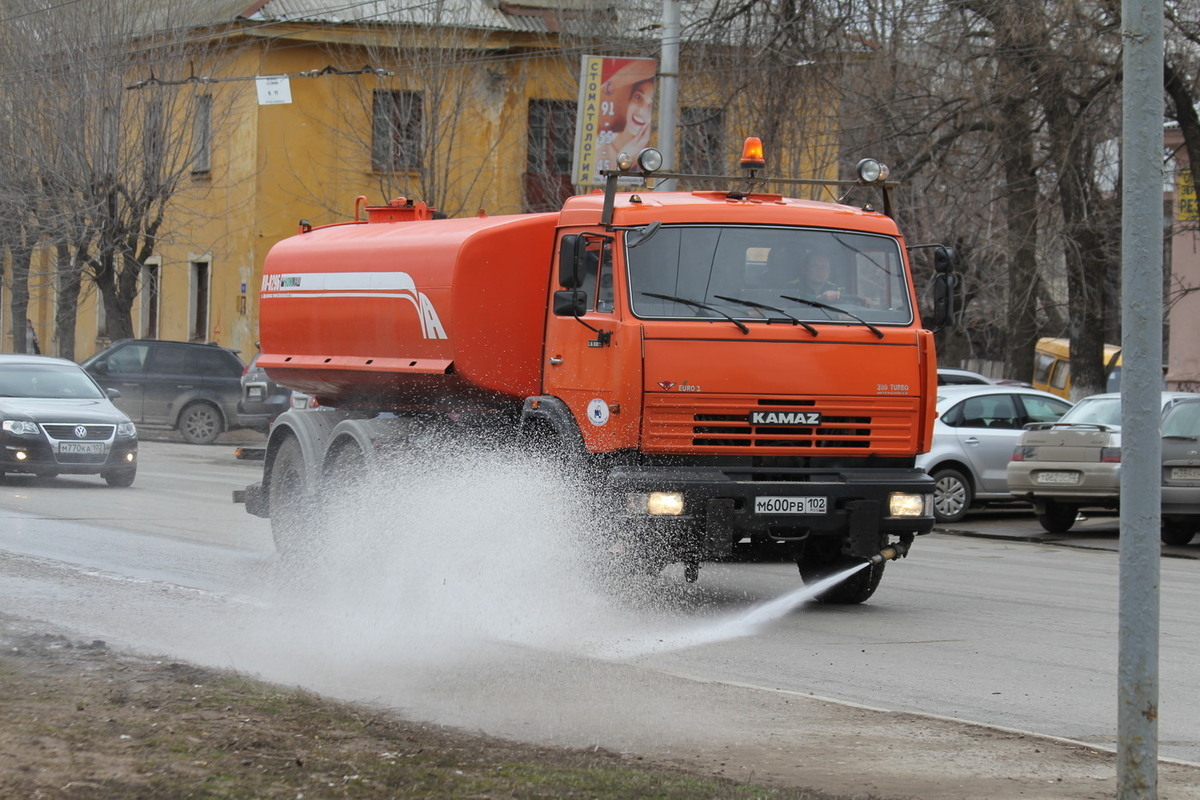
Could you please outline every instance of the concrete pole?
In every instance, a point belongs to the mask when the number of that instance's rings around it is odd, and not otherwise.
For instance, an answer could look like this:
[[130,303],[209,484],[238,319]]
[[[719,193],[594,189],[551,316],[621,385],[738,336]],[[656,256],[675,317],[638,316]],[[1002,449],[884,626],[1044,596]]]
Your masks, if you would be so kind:
[[[664,159],[662,171],[671,172],[676,170],[676,134],[681,27],[680,5],[679,0],[663,0],[663,17],[659,79],[657,88],[658,118],[658,143]],[[656,183],[656,191],[673,191],[676,183],[673,178]]]
[[1154,800],[1157,796],[1159,665],[1161,440],[1160,436],[1163,288],[1163,0],[1122,0],[1123,67],[1122,184],[1123,201],[1122,232],[1122,430],[1118,698],[1118,800]]

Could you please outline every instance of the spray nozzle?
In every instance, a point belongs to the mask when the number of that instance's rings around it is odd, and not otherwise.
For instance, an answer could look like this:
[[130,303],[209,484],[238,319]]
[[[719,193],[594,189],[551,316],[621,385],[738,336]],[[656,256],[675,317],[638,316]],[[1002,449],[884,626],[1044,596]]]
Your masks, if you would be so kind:
[[886,547],[877,554],[870,557],[867,561],[873,565],[877,565],[889,560],[895,560],[906,556],[908,551],[908,543],[899,542]]

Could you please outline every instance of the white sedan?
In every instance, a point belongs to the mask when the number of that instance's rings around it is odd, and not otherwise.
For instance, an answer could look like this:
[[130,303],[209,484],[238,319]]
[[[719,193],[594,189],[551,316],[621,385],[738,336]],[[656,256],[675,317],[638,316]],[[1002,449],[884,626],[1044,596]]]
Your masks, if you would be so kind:
[[935,480],[934,506],[935,518],[940,524],[960,521],[972,506],[995,502],[1011,502],[1015,499],[1008,489],[1007,468],[1013,451],[1027,423],[1056,421],[1071,407],[1071,403],[1055,395],[1035,389],[1001,385],[938,386],[937,415],[930,452],[917,457],[916,465],[930,474]]

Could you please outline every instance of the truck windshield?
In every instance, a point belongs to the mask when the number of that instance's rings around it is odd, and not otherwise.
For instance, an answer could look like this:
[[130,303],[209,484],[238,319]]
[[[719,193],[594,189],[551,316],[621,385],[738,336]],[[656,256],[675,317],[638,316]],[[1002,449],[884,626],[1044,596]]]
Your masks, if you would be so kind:
[[[654,236],[625,252],[633,313],[644,318],[719,318],[726,315],[749,321],[770,319],[879,324],[910,324],[914,317],[898,241],[886,236],[831,230],[756,226],[664,225]],[[795,299],[815,300],[815,306]],[[670,298],[687,298],[688,304]]]

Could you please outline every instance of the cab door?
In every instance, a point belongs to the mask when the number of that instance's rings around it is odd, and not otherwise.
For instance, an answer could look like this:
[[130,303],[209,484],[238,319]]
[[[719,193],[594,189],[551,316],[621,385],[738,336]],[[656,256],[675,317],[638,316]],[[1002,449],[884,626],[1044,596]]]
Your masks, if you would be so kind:
[[[622,332],[616,308],[617,277],[613,256],[614,242],[611,236],[589,235],[579,263],[577,287],[563,286],[554,294],[547,322],[543,385],[545,393],[562,399],[570,408],[588,446],[594,452],[636,445],[639,398],[629,387],[638,385],[640,374],[640,345],[635,330]],[[577,296],[575,309],[568,309],[565,302],[573,290]]]

